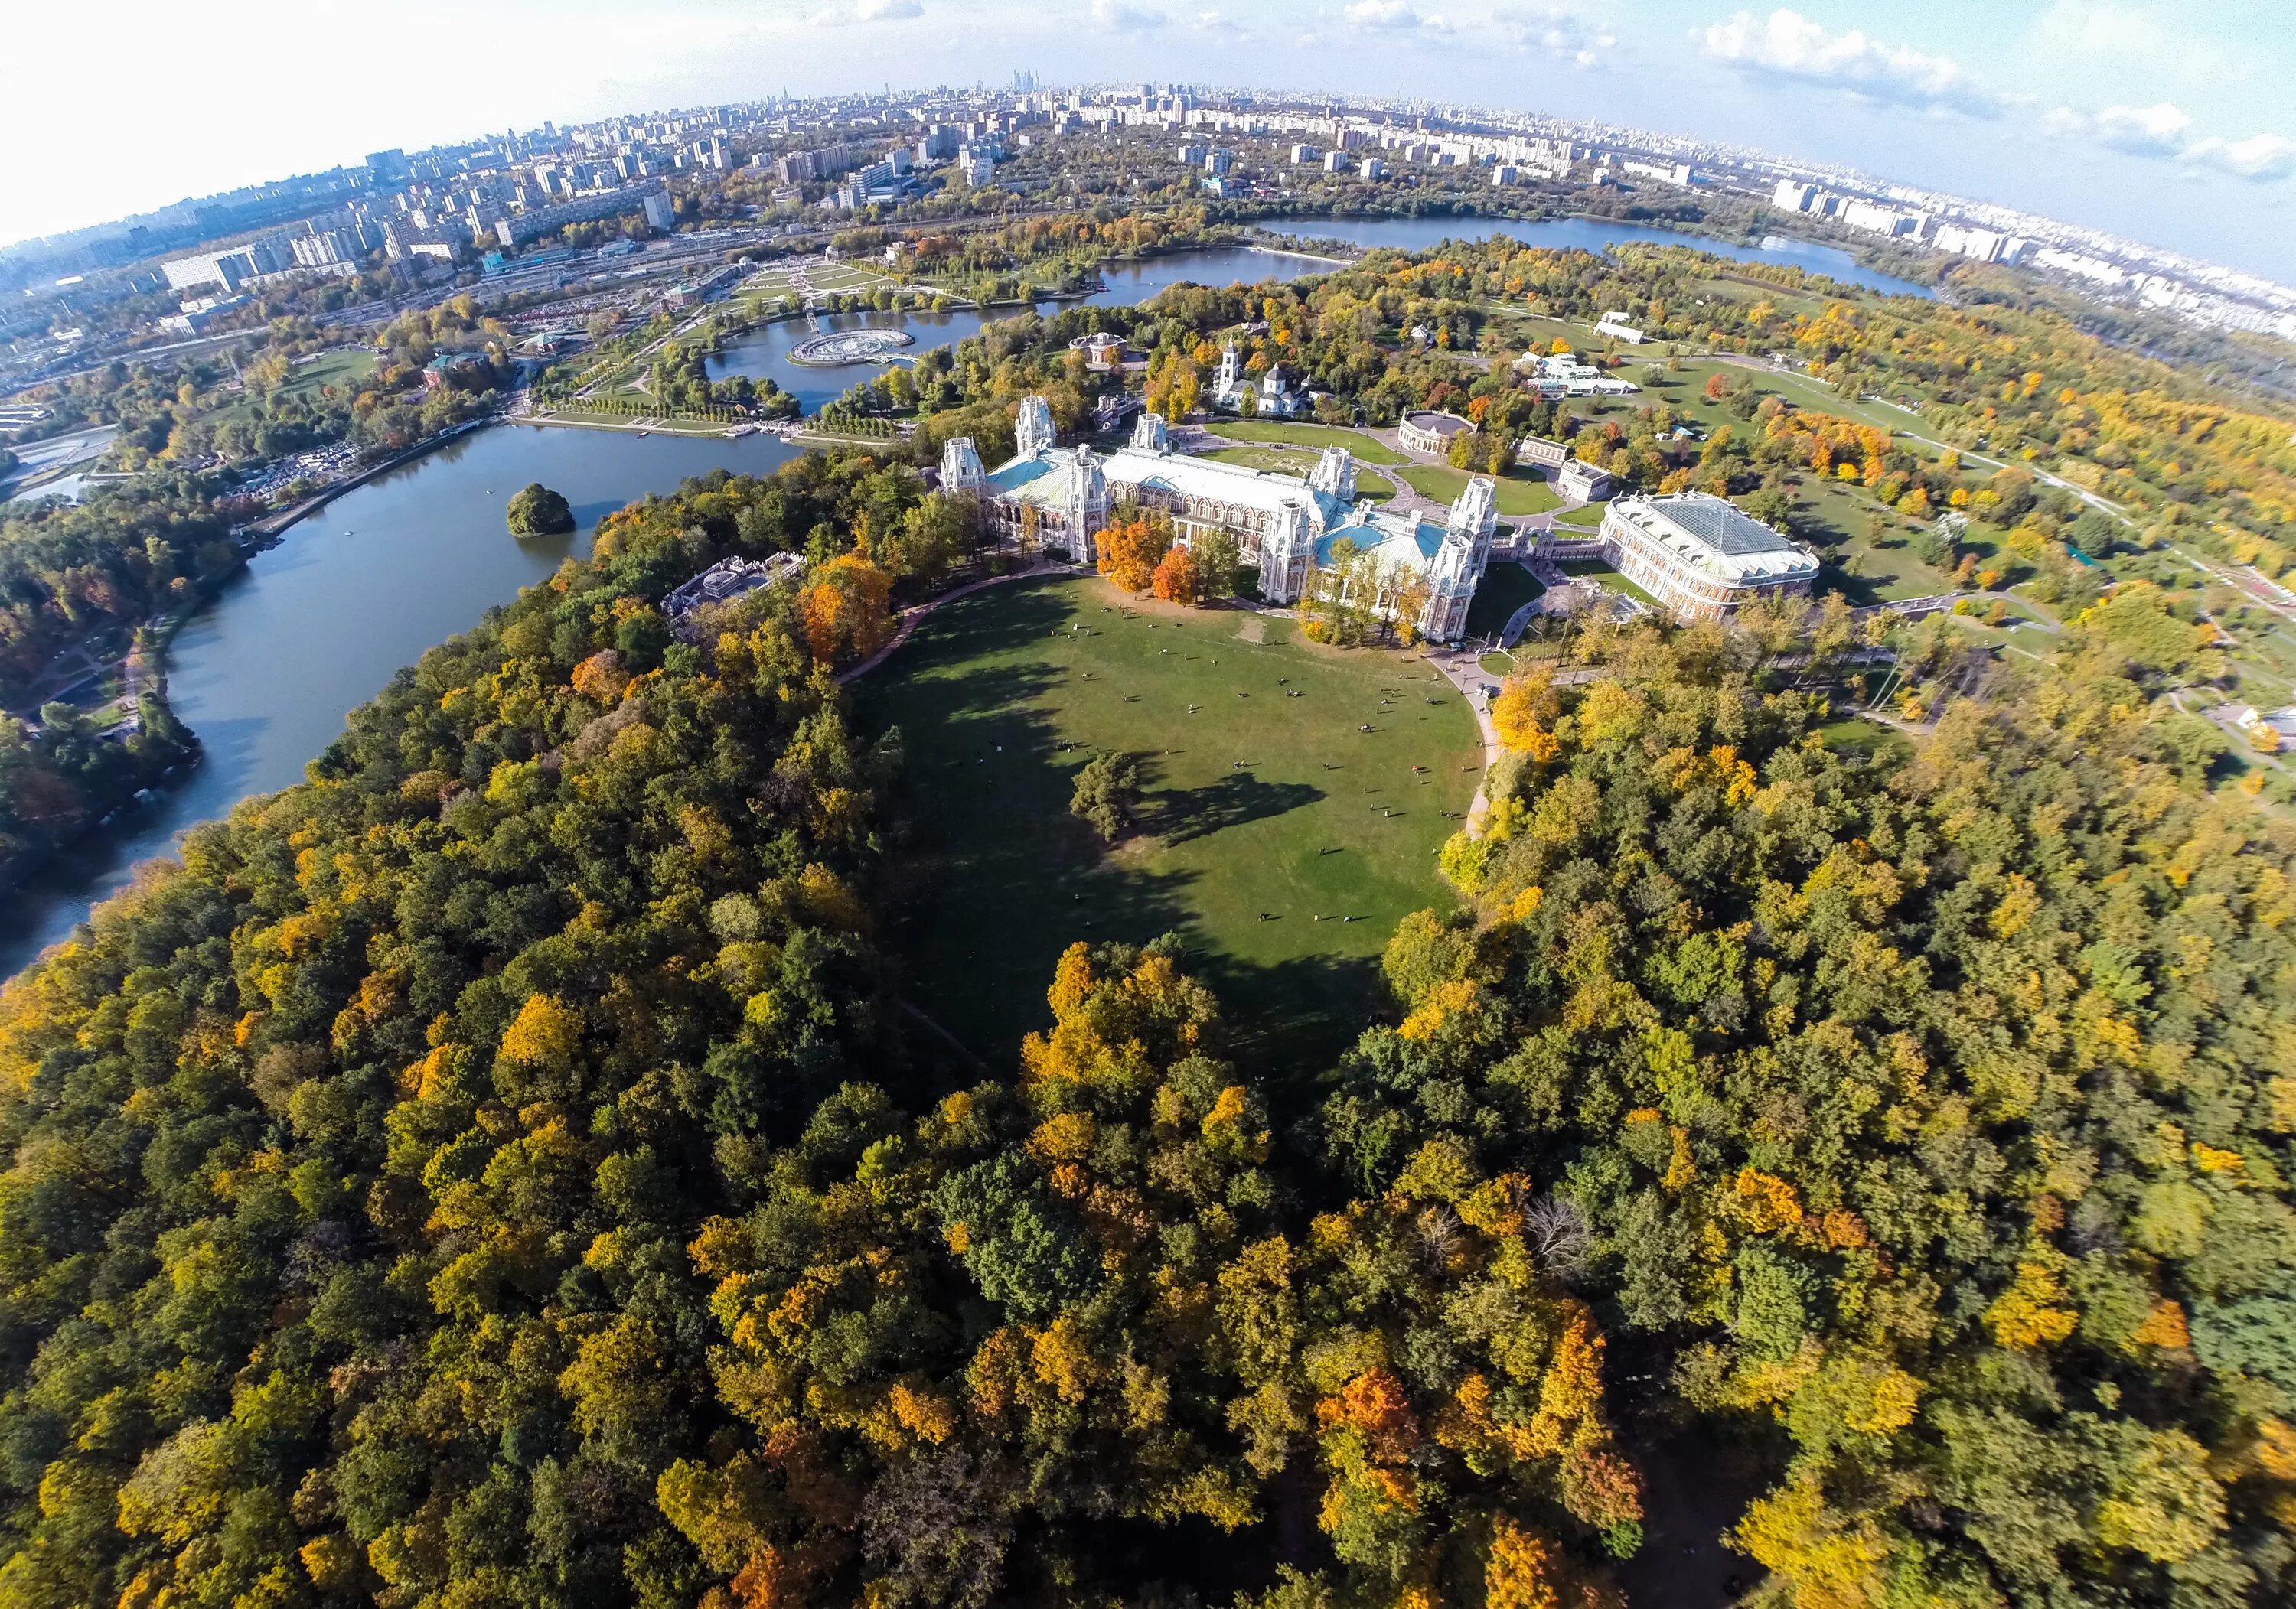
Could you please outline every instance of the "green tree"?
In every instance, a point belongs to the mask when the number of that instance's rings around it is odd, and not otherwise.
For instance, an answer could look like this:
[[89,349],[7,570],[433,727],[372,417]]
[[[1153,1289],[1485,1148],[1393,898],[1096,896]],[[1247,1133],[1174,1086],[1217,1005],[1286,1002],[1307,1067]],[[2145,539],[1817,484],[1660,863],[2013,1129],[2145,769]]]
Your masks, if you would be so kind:
[[576,522],[570,506],[562,494],[537,483],[531,483],[512,496],[506,507],[507,522],[512,534],[521,538],[567,534],[574,530]]
[[1137,756],[1120,752],[1106,751],[1095,754],[1077,772],[1070,804],[1070,813],[1087,822],[1106,841],[1114,842],[1136,821],[1140,804],[1140,765]]

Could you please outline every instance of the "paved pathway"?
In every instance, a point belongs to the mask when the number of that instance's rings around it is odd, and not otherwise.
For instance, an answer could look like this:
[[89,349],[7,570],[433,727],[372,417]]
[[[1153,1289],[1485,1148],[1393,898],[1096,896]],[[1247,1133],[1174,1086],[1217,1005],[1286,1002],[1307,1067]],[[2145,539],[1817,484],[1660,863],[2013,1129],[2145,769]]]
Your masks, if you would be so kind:
[[1488,804],[1484,788],[1490,769],[1502,752],[1496,729],[1480,690],[1488,681],[1478,663],[1479,656],[1471,649],[1458,650],[1430,647],[1423,655],[1426,661],[1447,679],[1465,700],[1477,723],[1483,747],[1481,777],[1467,813],[1466,831],[1479,837]]

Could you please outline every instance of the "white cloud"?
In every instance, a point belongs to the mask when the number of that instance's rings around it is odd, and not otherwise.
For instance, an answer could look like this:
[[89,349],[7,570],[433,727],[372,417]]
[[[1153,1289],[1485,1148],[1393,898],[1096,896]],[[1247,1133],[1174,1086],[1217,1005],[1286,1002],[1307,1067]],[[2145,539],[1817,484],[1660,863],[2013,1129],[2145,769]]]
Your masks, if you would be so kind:
[[818,24],[827,28],[912,20],[922,16],[923,8],[919,0],[858,0],[849,10],[824,12],[815,19]]
[[1418,26],[1421,20],[1407,0],[1356,0],[1355,4],[1349,5],[1343,14],[1348,20],[1360,27],[1384,29],[1406,29]]
[[1973,82],[1953,59],[1880,41],[1857,29],[1834,34],[1800,12],[1782,6],[1763,19],[1742,10],[1725,21],[1692,30],[1707,55],[1742,71],[1835,86],[1868,98],[1995,116],[2004,110],[2005,97]]
[[1102,28],[1118,32],[1136,33],[1154,31],[1165,26],[1168,19],[1161,12],[1120,3],[1117,0],[1094,0],[1092,13],[1095,20]]
[[2089,62],[2072,70],[2108,70],[2139,63],[2147,78],[2157,83],[2165,75],[2185,80],[2221,83],[2225,78],[2253,79],[2265,60],[2256,52],[2237,49],[2238,23],[2218,16],[2212,26],[2198,26],[2177,7],[2149,8],[2103,0],[2058,0],[2033,26],[2034,45],[2051,58],[2079,54]]
[[2193,133],[2194,118],[2175,104],[2165,101],[2147,106],[2112,105],[2092,113],[2061,106],[2042,118],[2042,127],[2058,137],[2100,145],[2127,154],[2182,162],[2260,183],[2296,177],[2296,139],[2264,131],[2239,140]]
[[2262,182],[2296,177],[2296,140],[2277,134],[2262,133],[2234,142],[2210,136],[2195,142],[2181,154],[2187,160],[2213,167],[2240,177]]
[[[2133,154],[2153,156],[2177,156],[2186,149],[2193,118],[2176,105],[2164,101],[2149,106],[2111,105],[2086,118],[2088,136],[2106,146]],[[2079,114],[2070,114],[2079,126]]]
[[1493,19],[1511,45],[1518,50],[1542,50],[1566,56],[1580,66],[1592,66],[1599,58],[1598,53],[1616,47],[1617,37],[1606,29],[1592,28],[1569,12],[1554,10],[1532,11],[1502,10]]
[[[1837,88],[1867,99],[1931,110],[1955,110],[1981,117],[2030,119],[2047,135],[2134,156],[2178,161],[2263,183],[2296,176],[2296,141],[2267,131],[2237,141],[2195,133],[2192,116],[2168,100],[2147,105],[2114,104],[2093,110],[2062,105],[2045,110],[2030,96],[2002,92],[1973,80],[1955,60],[1904,45],[1885,44],[1857,29],[1835,33],[1793,9],[1779,7],[1764,18],[1741,10],[1724,21],[1692,30],[1707,56],[1742,72]],[[2128,18],[2103,7],[2085,13],[2095,41],[2124,42],[2130,37]],[[2083,14],[2060,5],[2062,27]]]

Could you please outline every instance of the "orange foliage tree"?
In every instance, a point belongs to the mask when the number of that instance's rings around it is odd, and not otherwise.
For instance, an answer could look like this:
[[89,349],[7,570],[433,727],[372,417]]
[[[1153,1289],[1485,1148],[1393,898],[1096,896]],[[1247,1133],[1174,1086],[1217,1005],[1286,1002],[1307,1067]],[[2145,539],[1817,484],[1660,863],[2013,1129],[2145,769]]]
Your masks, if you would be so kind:
[[1095,536],[1098,571],[1126,590],[1137,593],[1150,589],[1158,564],[1172,544],[1172,535],[1166,523],[1144,518],[1109,525]]
[[1201,603],[1203,590],[1201,572],[1190,548],[1175,544],[1167,551],[1154,569],[1152,582],[1154,595],[1161,600],[1193,607]]
[[817,660],[832,664],[849,653],[854,658],[866,658],[888,640],[894,625],[888,605],[893,580],[892,573],[857,554],[845,554],[817,568],[798,603],[808,646]]

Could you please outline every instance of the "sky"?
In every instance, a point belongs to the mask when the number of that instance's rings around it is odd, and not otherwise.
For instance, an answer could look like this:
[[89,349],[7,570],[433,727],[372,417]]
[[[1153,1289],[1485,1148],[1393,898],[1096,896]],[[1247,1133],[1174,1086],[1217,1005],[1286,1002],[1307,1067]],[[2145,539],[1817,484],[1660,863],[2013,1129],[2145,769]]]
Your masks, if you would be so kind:
[[0,103],[25,140],[0,173],[0,242],[68,230],[216,191],[504,128],[767,95],[1008,80],[1017,68],[1052,82],[1141,79],[1390,94],[1609,120],[1832,162],[2094,226],[2296,283],[2296,6],[2279,0],[1906,0],[1893,8],[1819,0],[1745,7],[1726,0],[398,0],[381,8],[321,0],[211,0],[195,13],[150,0],[112,0],[98,8],[42,4],[12,19],[0,63]]

